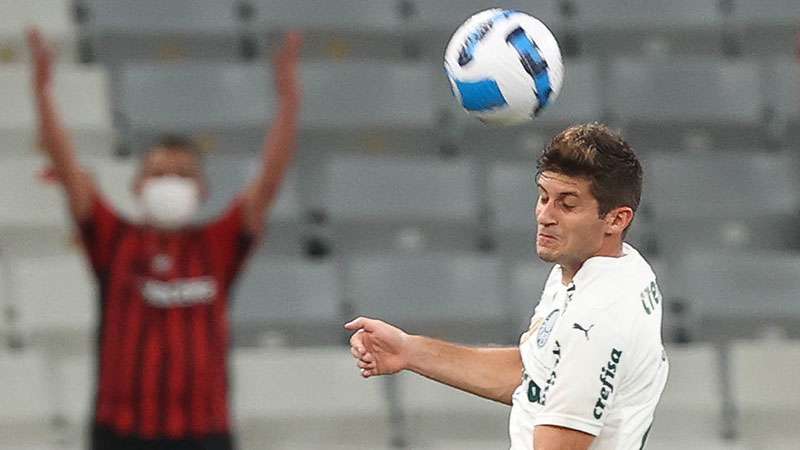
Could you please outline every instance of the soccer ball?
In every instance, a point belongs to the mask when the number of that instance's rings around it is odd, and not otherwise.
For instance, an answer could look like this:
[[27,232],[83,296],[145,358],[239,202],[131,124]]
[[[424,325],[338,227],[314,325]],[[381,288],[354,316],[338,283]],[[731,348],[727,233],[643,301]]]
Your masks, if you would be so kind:
[[486,123],[506,125],[517,124],[533,119],[556,99],[562,86],[564,70],[559,46],[551,31],[538,19],[518,11],[498,9],[490,9],[475,14],[456,30],[445,51],[444,67],[454,95],[469,114]]

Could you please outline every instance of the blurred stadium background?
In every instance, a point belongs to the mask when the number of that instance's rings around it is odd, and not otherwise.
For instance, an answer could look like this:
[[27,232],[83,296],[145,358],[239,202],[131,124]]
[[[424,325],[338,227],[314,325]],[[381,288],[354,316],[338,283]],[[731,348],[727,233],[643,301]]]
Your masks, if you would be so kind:
[[[349,356],[341,323],[356,314],[382,316],[412,331],[473,343],[513,344],[524,329],[549,268],[536,260],[531,243],[534,157],[554,132],[573,122],[600,120],[622,130],[646,163],[644,205],[629,237],[655,266],[665,298],[664,338],[669,344],[671,378],[656,416],[649,449],[800,449],[800,253],[798,145],[800,114],[799,1],[793,0],[543,0],[486,2],[461,0],[0,0],[0,336],[0,449],[82,449],[91,401],[95,292],[66,215],[59,188],[39,175],[46,162],[36,146],[23,27],[39,24],[60,51],[56,89],[62,111],[78,142],[79,156],[120,210],[133,211],[128,185],[140,150],[161,132],[186,132],[206,149],[213,193],[205,214],[215,214],[248,177],[273,105],[268,58],[285,29],[300,29],[307,35],[301,71],[304,89],[299,156],[271,220],[267,242],[255,253],[239,283],[232,315],[237,337],[230,367],[241,449],[507,449],[507,409],[445,389],[414,376],[362,382]],[[528,127],[490,130],[460,114],[441,71],[441,56],[450,33],[472,12],[494,5],[521,9],[543,19],[556,33],[566,57],[566,84],[556,104]]]

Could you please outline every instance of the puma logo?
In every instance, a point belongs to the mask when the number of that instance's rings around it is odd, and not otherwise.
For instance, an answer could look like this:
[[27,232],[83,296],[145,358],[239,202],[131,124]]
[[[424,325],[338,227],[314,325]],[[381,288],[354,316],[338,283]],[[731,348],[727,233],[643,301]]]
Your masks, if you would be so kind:
[[573,329],[576,329],[582,331],[585,335],[587,340],[589,340],[589,332],[594,326],[594,324],[590,325],[588,328],[584,328],[584,327],[577,323],[573,323]]

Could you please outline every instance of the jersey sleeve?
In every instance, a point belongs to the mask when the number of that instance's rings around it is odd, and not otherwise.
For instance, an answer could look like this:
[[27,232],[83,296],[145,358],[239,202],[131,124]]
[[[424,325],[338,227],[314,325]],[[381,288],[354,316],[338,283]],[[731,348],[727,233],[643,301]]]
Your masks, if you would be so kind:
[[100,193],[94,193],[90,213],[88,217],[78,223],[82,242],[92,267],[95,273],[101,273],[106,271],[110,265],[120,239],[127,224],[108,204]]
[[603,427],[604,421],[614,404],[616,391],[620,386],[621,372],[625,366],[628,349],[613,314],[604,312],[600,314],[585,314],[581,317],[575,316],[562,326],[566,327],[557,339],[555,352],[557,356],[552,372],[544,389],[544,404],[542,409],[536,416],[534,425],[553,425],[573,429],[597,436]]
[[257,236],[248,230],[245,223],[244,204],[243,198],[239,197],[232,204],[220,217],[206,226],[204,231],[212,253],[215,264],[222,276],[226,287],[230,286],[235,279],[256,241]]

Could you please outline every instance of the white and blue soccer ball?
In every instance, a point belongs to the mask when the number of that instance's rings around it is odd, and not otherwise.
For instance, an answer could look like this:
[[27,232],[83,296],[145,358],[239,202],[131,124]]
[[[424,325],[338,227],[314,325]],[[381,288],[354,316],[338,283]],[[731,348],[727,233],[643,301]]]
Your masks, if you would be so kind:
[[454,95],[469,114],[487,123],[506,125],[518,124],[531,120],[556,100],[562,86],[564,69],[559,45],[551,31],[539,20],[529,15],[517,11],[500,9],[490,9],[475,14],[457,29],[446,48],[444,66]]

